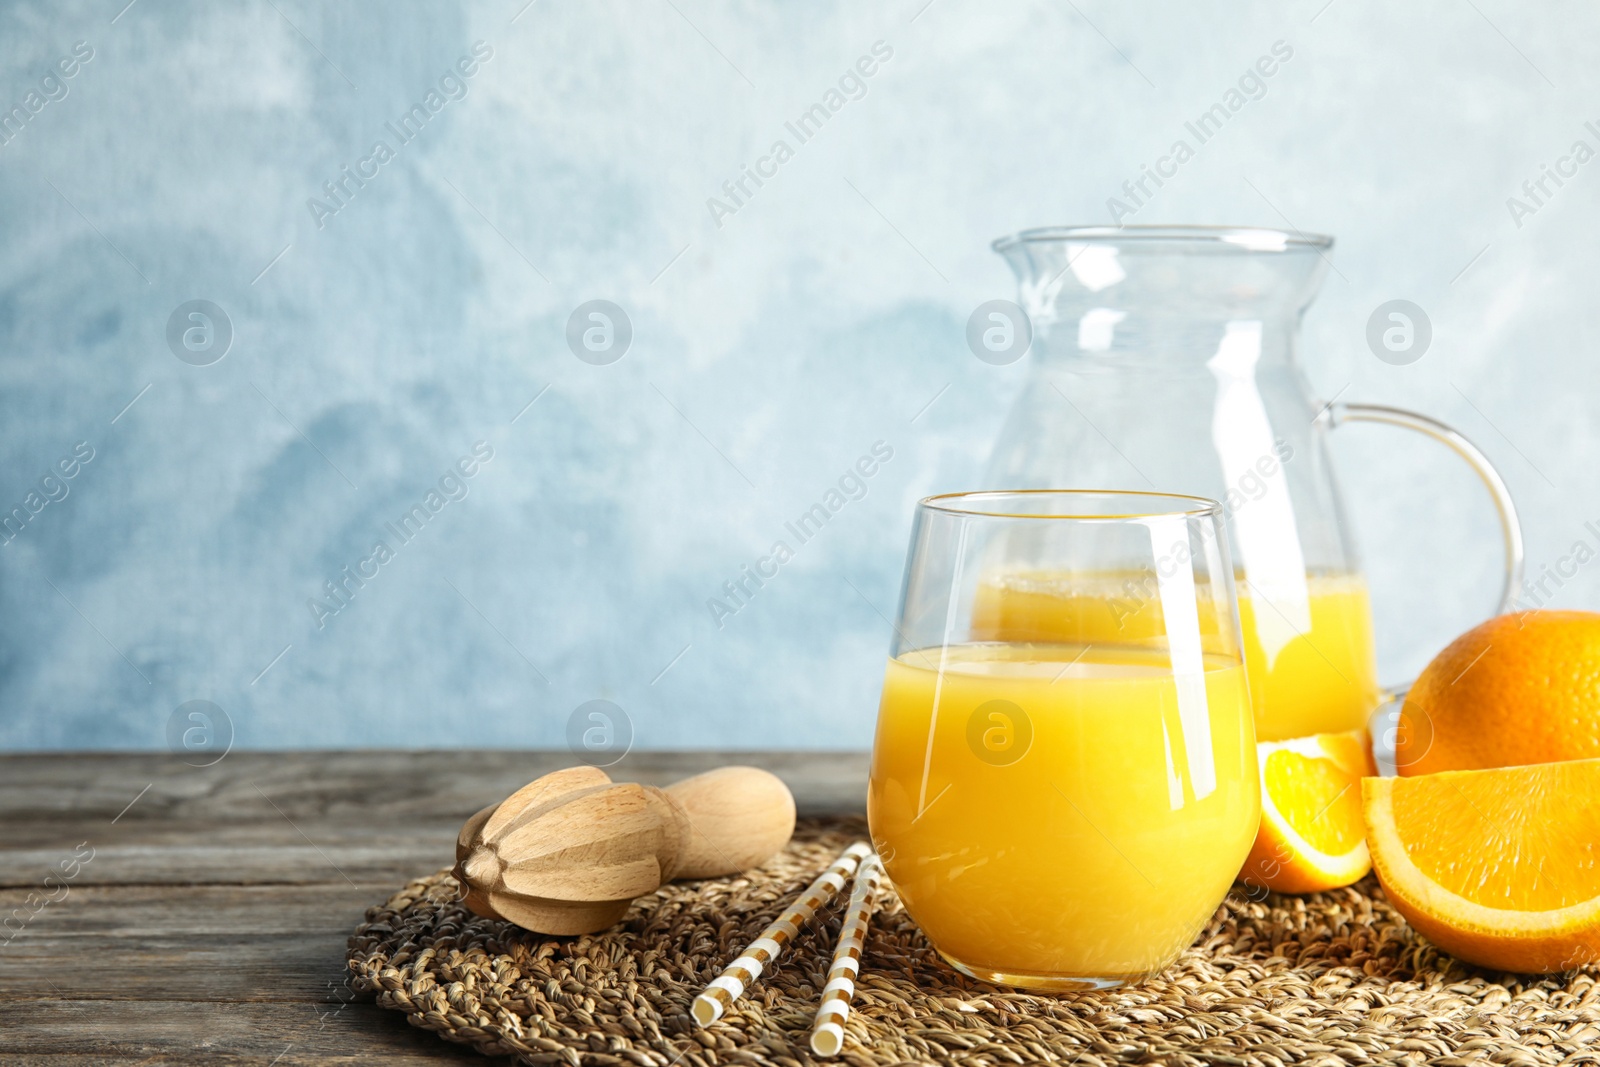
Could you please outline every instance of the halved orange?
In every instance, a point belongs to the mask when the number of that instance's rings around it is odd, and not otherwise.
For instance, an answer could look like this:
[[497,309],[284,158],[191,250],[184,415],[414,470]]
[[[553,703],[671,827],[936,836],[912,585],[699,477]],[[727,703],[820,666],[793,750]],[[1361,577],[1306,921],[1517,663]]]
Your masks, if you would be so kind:
[[1306,893],[1350,885],[1364,876],[1371,867],[1362,814],[1360,781],[1376,772],[1364,730],[1260,743],[1258,747],[1262,816],[1257,838],[1240,874],[1240,881],[1281,892]]
[[1600,959],[1600,762],[1599,758],[1516,767],[1448,772],[1405,778],[1368,778],[1363,783],[1364,810],[1375,869],[1392,903],[1423,935],[1462,960],[1493,969],[1529,974],[1568,970]]

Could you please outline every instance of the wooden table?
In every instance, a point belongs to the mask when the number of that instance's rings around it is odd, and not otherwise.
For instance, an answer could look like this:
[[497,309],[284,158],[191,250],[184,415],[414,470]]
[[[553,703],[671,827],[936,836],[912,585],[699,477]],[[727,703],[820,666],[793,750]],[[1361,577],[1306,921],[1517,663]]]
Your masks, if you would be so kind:
[[[194,768],[165,753],[0,756],[0,1061],[6,1064],[195,1063],[487,1063],[483,1057],[408,1026],[401,1015],[354,999],[344,982],[345,940],[364,913],[410,879],[450,864],[455,834],[466,816],[541,774],[575,762],[567,752],[233,752],[212,767]],[[865,753],[638,753],[609,769],[614,778],[662,784],[727,762],[749,763],[774,771],[791,785],[803,815],[864,810]]]

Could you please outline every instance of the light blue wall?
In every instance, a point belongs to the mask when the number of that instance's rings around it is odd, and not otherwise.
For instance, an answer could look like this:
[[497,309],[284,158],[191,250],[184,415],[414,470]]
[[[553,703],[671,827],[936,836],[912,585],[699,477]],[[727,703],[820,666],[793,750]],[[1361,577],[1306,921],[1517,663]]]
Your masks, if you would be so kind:
[[[914,499],[972,483],[1027,363],[997,369],[972,358],[962,338],[969,311],[1012,287],[988,240],[1027,225],[1107,220],[1107,202],[1279,40],[1294,57],[1131,221],[1244,222],[1335,233],[1337,268],[1306,323],[1311,377],[1322,394],[1404,403],[1457,422],[1500,462],[1527,514],[1532,572],[1556,563],[1600,516],[1596,343],[1600,162],[1590,162],[1517,226],[1506,200],[1581,139],[1600,149],[1592,8],[1472,4],[1000,4],[958,0],[878,4],[560,3],[192,3],[99,1],[8,4],[0,15],[0,104],[11,108],[80,40],[94,55],[0,152],[0,500],[8,508],[81,441],[94,456],[0,553],[0,744],[8,748],[161,747],[175,707],[202,698],[227,710],[241,746],[560,745],[573,708],[606,697],[629,711],[639,746],[866,746]],[[1497,562],[1485,497],[1449,457],[1382,430],[1355,429],[1338,449],[1372,575],[1387,674],[1411,670],[1489,603]],[[705,604],[879,440],[894,456],[746,607],[717,627]],[[306,603],[482,440],[494,458],[321,630]],[[1432,317],[1434,346],[1418,364],[1390,367],[1365,349],[1367,316],[1391,298],[1413,299]],[[635,335],[619,363],[589,366],[567,350],[567,316],[591,298],[622,305]],[[168,350],[168,316],[194,298],[222,306],[235,333],[225,359],[193,367]],[[385,130],[480,40],[493,53],[408,145]],[[784,129],[880,41],[893,53],[810,142]],[[706,201],[782,137],[798,150],[733,214],[715,221]],[[397,154],[320,227],[306,203],[382,139]],[[1600,566],[1589,564],[1556,590],[1555,604],[1600,604]]]

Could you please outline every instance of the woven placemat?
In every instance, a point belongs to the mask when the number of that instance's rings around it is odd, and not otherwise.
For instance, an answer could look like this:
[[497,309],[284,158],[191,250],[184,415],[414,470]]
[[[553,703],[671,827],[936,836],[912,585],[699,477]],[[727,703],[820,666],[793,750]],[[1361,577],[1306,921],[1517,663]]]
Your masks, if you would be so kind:
[[[1370,877],[1353,888],[1308,896],[1229,897],[1192,948],[1160,976],[1133,988],[1052,997],[991,987],[956,973],[940,960],[891,894],[873,919],[841,1061],[858,1066],[899,1063],[1224,1064],[1600,1064],[1600,1001],[1593,969],[1539,979],[1479,972],[1436,950],[1405,924]],[[414,882],[368,916],[348,942],[353,985],[414,1024],[492,1055],[511,1055],[531,1064],[784,1065],[815,1063],[806,1043],[840,919],[836,906],[742,998],[720,1023],[696,1030],[688,1013],[691,1000],[847,844],[866,835],[861,820],[803,820],[789,849],[766,866],[739,878],[672,884],[636,902],[623,923],[597,935],[551,939],[467,912],[447,871]]]

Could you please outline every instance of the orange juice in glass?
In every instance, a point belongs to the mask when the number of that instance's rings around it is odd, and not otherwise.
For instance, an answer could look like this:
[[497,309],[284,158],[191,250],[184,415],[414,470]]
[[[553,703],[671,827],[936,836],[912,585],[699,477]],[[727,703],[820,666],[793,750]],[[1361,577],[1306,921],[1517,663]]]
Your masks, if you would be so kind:
[[[1228,554],[1217,505],[1203,499],[1155,494],[1038,491],[949,495],[924,500],[917,511],[895,645],[887,668],[873,753],[868,799],[872,838],[908,911],[941,955],[964,973],[993,982],[1049,990],[1107,987],[1159,971],[1189,945],[1226,894],[1255,836],[1259,817],[1253,717]],[[983,576],[1012,565],[1092,576],[1148,565],[1156,576],[1161,622],[1124,641],[997,639],[985,630]]]

